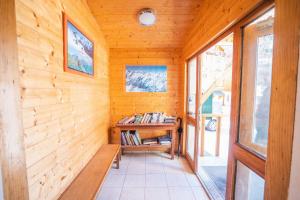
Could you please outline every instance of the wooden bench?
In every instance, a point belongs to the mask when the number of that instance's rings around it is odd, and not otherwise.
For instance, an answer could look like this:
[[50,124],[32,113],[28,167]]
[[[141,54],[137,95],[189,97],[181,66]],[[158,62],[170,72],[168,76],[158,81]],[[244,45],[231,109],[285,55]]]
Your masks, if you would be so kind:
[[116,144],[105,144],[100,148],[94,156],[83,169],[66,190],[62,194],[59,199],[62,200],[90,200],[95,199],[96,195],[104,180],[104,179],[112,165],[114,161],[119,169],[119,163],[121,156],[120,145]]

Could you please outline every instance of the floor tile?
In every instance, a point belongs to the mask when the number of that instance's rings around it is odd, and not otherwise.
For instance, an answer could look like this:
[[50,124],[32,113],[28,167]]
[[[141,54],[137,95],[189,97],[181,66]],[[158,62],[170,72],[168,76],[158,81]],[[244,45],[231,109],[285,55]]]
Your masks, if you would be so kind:
[[176,174],[172,173],[168,174],[168,173],[166,174],[167,182],[168,186],[171,187],[177,187],[175,186],[184,187],[189,187],[189,185],[186,178],[185,174],[182,172],[181,174],[177,174],[176,172]]
[[165,172],[164,167],[165,166],[161,163],[157,162],[152,162],[154,163],[147,163],[146,166],[146,174],[163,174]]
[[185,173],[186,177],[188,182],[191,187],[201,187],[201,185],[196,175],[195,174]]
[[97,200],[170,200],[208,200],[206,194],[197,178],[192,171],[186,160],[183,158],[176,158],[172,161],[169,157],[169,154],[148,152],[144,153],[127,153],[123,155],[120,164],[120,169],[116,169],[112,168],[109,173],[97,198]]
[[105,187],[103,188],[102,188],[96,199],[97,200],[119,200],[122,189],[121,187],[115,188],[111,188]]
[[145,189],[143,188],[123,188],[123,191],[122,189],[120,200],[144,200],[145,194]]
[[188,187],[184,188],[185,187],[178,187],[174,188],[169,188],[170,199],[173,200],[195,200],[195,199],[192,189]]
[[165,165],[164,168],[165,173],[181,173],[179,174],[183,173],[183,169],[179,166]]
[[123,187],[124,182],[125,178],[125,175],[116,175],[110,174],[106,179],[104,183],[103,187]]
[[145,191],[145,200],[170,200],[169,193],[168,189],[166,188],[146,188]]
[[131,175],[127,174],[125,179],[124,186],[125,187],[145,187],[145,175]]
[[146,154],[146,163],[162,163],[162,158],[160,153],[150,153]]
[[130,162],[127,169],[127,174],[145,174],[146,170],[145,167],[146,169],[145,163],[134,162]]
[[196,200],[209,200],[209,199],[206,193],[202,187],[192,187],[192,190],[194,194]]
[[146,187],[165,187],[167,186],[166,175],[164,174],[147,174],[146,177]]
[[124,162],[120,163],[119,169],[115,168],[111,168],[110,172],[108,173],[115,175],[123,175],[127,173],[128,164],[130,163],[122,163]]

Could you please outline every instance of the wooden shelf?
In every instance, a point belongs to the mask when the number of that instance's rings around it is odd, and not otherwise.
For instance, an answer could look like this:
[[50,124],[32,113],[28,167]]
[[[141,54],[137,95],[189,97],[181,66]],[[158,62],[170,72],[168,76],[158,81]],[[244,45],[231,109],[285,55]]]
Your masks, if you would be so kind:
[[138,151],[156,150],[160,150],[161,151],[165,150],[166,151],[171,149],[171,144],[169,145],[164,145],[157,144],[153,145],[123,145],[121,146],[123,150]]
[[176,134],[176,123],[149,123],[145,124],[116,124],[115,128],[115,132],[119,135],[119,144],[121,144],[121,132],[124,130],[139,130],[150,129],[154,131],[155,130],[163,130],[168,131],[171,136],[172,140],[170,145],[163,145],[159,144],[151,145],[124,145],[120,148],[122,148],[122,153],[124,150],[131,151],[145,151],[149,150],[162,151],[169,151],[170,155],[171,155],[171,159],[174,159],[175,140]]

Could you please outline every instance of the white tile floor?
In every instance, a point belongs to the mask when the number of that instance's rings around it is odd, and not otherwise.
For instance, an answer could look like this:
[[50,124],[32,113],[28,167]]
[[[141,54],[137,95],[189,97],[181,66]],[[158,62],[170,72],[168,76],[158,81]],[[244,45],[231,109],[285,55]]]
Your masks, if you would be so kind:
[[123,155],[120,164],[120,169],[116,169],[112,168],[101,189],[96,200],[209,200],[195,175],[192,172],[186,160],[183,158],[178,159],[177,157],[173,160],[169,159],[168,155],[162,153],[148,152],[142,152],[138,153],[127,153]]

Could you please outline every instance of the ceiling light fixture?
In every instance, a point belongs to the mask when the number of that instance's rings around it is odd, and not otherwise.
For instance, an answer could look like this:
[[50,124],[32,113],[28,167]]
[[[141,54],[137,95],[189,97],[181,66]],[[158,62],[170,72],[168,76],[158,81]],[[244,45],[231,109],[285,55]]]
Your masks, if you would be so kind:
[[151,26],[155,24],[156,18],[155,14],[153,9],[147,8],[143,8],[145,9],[140,10],[138,15],[138,19],[141,25],[147,26]]

